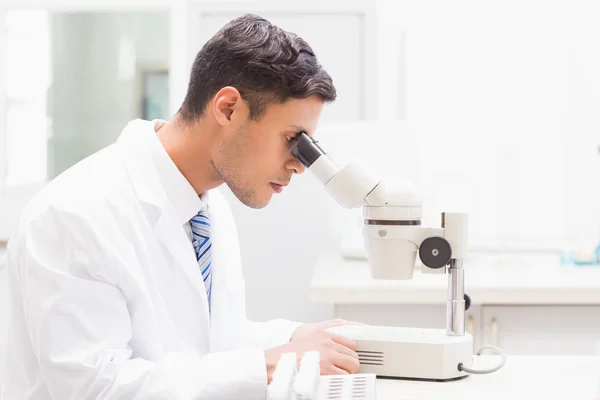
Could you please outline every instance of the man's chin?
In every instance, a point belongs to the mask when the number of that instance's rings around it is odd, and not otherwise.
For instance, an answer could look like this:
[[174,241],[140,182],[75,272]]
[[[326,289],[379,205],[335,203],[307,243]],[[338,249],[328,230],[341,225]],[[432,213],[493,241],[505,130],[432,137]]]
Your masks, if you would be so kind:
[[261,209],[266,207],[269,203],[268,200],[266,203],[256,204],[258,203],[253,203],[249,204],[245,203],[244,204],[250,208],[255,209]]
[[272,196],[273,195],[269,196],[265,199],[243,199],[243,200],[238,198],[243,204],[250,208],[256,209],[260,209],[264,208],[269,204],[272,197]]

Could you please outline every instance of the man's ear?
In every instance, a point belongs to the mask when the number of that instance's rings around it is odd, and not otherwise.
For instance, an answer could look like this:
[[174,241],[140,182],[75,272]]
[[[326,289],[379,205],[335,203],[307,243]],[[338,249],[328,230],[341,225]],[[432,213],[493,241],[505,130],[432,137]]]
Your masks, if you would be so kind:
[[231,123],[235,113],[236,113],[235,117],[242,116],[236,114],[245,114],[244,110],[245,106],[240,94],[236,88],[229,86],[220,89],[214,97],[212,111],[218,123],[222,125],[227,125]]

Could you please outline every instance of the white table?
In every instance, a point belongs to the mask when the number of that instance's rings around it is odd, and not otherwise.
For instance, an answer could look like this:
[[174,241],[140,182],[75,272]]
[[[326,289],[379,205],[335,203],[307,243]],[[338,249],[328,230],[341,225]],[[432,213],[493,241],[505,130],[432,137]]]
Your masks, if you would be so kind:
[[[573,400],[600,400],[600,357],[588,356],[509,356],[503,368],[496,372],[486,375],[471,375],[462,380],[447,382],[429,382],[381,379],[377,379],[377,400],[452,400],[527,399],[546,400],[550,399]],[[496,364],[500,357],[493,355],[475,356],[474,368],[486,368]]]

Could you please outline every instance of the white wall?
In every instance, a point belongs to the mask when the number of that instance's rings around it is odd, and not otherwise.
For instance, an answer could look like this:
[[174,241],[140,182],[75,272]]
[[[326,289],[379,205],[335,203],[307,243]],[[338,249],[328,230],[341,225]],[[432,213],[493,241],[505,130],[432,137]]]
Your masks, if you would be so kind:
[[483,7],[481,2],[466,0],[450,3],[434,0],[416,3],[408,1],[398,2],[399,25],[408,26],[406,103],[408,119],[441,121],[440,134],[436,139],[439,157],[448,156],[450,161],[432,166],[436,186],[443,192],[471,193],[458,202],[469,205],[474,217],[472,228],[481,236],[505,238],[531,245],[541,242],[556,244],[563,240],[578,239],[578,245],[597,243],[600,224],[597,206],[600,195],[597,185],[589,185],[589,181],[598,179],[598,132],[600,125],[592,110],[600,106],[599,77],[595,72],[600,68],[600,57],[588,49],[599,45],[600,31],[595,21],[600,12],[598,3],[587,0],[543,2],[536,0],[503,2],[500,6]]

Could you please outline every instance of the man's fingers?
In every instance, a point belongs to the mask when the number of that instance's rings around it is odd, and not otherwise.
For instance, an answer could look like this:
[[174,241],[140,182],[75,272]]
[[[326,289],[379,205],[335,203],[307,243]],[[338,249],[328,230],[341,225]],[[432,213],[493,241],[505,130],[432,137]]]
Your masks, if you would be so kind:
[[352,374],[357,372],[359,368],[359,362],[357,358],[341,353],[337,353],[332,361],[335,366],[342,369],[348,373]]
[[356,343],[354,340],[338,335],[330,333],[329,334],[329,335],[334,342],[344,346],[352,350],[352,351],[356,351]]
[[344,354],[350,357],[354,358],[358,360],[358,355],[355,350],[352,349],[345,345],[343,345],[336,343],[335,350],[339,353]]
[[321,375],[341,375],[350,374],[347,371],[334,365],[331,364],[321,369]]

